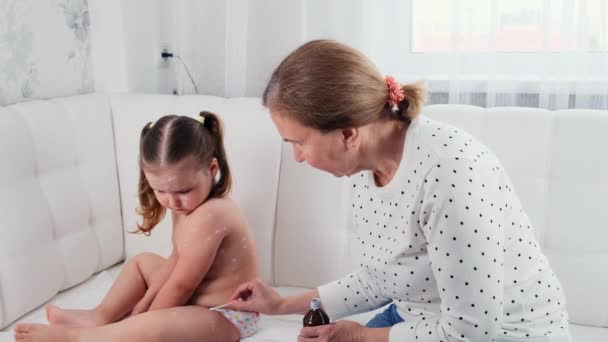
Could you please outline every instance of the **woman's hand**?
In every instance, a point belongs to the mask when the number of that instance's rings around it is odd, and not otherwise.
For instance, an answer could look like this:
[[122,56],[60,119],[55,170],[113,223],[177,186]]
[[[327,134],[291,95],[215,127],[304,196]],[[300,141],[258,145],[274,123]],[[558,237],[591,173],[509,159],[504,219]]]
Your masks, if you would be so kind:
[[[331,324],[313,327],[306,327],[302,328],[298,337],[298,342],[354,342],[365,341],[365,328],[358,323],[346,320],[341,320]],[[382,340],[373,340],[377,342]]]
[[281,308],[283,299],[279,294],[260,279],[257,279],[241,284],[233,294],[231,298],[231,302],[224,308],[241,311],[256,312],[269,315],[274,315],[281,314]]

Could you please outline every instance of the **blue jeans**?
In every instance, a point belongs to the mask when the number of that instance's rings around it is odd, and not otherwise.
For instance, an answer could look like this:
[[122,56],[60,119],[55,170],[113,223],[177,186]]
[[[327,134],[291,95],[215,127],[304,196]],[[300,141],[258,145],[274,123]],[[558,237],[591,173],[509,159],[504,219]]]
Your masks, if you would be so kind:
[[391,304],[390,306],[381,313],[378,314],[367,323],[365,327],[372,328],[379,328],[390,327],[394,325],[405,321],[399,315],[395,304]]
[[[400,317],[395,304],[391,304],[388,308],[371,319],[365,326],[369,328],[383,328],[392,326],[399,323],[404,322],[404,319]],[[570,337],[568,331],[562,336],[558,336],[539,338],[525,339],[526,342],[572,342],[572,338]],[[495,342],[521,342],[524,340],[507,337],[506,338],[499,334]]]

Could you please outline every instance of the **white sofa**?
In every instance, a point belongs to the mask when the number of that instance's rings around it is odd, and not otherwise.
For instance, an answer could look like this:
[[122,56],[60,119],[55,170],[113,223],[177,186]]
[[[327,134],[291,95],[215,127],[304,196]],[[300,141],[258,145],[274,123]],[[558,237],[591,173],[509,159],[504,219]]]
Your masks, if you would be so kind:
[[[295,293],[337,278],[352,270],[356,264],[350,253],[351,234],[346,203],[349,195],[346,179],[338,179],[294,162],[290,146],[283,144],[258,98],[228,99],[206,96],[132,95],[92,94],[74,97],[24,103],[0,108],[0,257],[0,330],[0,341],[12,341],[11,325],[16,321],[45,322],[43,304],[50,301],[66,307],[88,308],[99,302],[110,286],[125,259],[144,251],[154,251],[166,256],[170,251],[170,224],[167,219],[148,237],[126,233],[135,227],[138,140],[140,130],[145,123],[169,113],[195,115],[202,109],[219,113],[226,124],[226,146],[234,176],[233,196],[247,216],[256,238],[263,277],[285,294]],[[608,158],[608,112],[575,110],[553,112],[527,108],[484,108],[455,105],[427,106],[423,113],[467,130],[490,146],[502,159],[535,225],[538,237],[566,291],[574,340],[582,342],[608,341]],[[262,318],[260,331],[247,341],[295,341],[301,324],[301,315]],[[366,313],[352,318],[364,323],[374,313]]]

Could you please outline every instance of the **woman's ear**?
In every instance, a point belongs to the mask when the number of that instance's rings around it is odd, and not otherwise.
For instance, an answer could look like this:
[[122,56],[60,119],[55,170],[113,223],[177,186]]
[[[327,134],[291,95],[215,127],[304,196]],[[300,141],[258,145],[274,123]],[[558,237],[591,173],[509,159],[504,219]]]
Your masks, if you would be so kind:
[[215,181],[219,171],[219,164],[217,160],[217,158],[213,158],[209,164],[208,169],[209,174],[212,178]]
[[361,140],[360,128],[346,128],[341,130],[344,147],[348,150],[356,149],[360,146]]

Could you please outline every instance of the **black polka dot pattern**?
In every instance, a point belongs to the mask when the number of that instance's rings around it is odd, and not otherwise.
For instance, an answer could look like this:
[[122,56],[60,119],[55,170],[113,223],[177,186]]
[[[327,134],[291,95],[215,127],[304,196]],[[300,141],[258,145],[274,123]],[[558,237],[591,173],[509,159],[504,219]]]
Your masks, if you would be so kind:
[[371,310],[393,301],[405,321],[391,328],[391,338],[407,341],[491,341],[500,336],[524,341],[565,334],[568,326],[563,291],[546,258],[540,249],[531,224],[502,165],[486,147],[461,130],[431,120],[423,116],[414,120],[407,133],[403,159],[395,177],[385,187],[377,187],[371,173],[365,172],[351,177],[351,210],[355,235],[353,248],[360,254],[359,270],[338,281],[319,287],[324,307],[333,318]]

